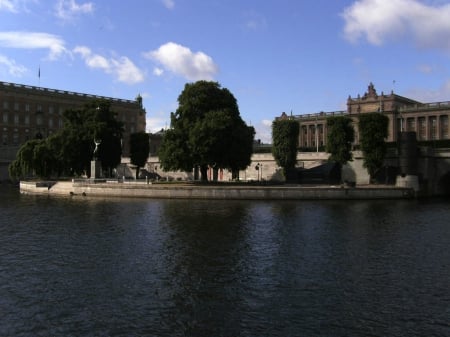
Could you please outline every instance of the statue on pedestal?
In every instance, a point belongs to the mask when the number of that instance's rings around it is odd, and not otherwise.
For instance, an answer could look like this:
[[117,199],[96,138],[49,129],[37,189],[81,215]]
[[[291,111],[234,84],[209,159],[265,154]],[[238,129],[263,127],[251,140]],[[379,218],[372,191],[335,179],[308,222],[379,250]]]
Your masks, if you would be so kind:
[[94,139],[95,148],[93,154],[93,160],[96,161],[98,160],[99,145],[101,144],[101,140]]

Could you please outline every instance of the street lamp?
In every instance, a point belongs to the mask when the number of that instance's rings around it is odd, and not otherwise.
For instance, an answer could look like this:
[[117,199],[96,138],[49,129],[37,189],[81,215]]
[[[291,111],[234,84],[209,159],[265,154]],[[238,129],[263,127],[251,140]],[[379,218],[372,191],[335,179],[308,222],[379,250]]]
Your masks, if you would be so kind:
[[264,166],[260,163],[256,163],[258,164],[255,167],[255,168],[258,172],[258,183],[260,180],[260,176],[262,180],[262,166]]

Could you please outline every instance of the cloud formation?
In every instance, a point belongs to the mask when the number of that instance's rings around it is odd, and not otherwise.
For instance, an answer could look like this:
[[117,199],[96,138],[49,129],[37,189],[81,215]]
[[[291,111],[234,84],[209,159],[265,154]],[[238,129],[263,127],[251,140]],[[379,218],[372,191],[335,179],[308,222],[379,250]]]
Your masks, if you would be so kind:
[[85,46],[78,46],[72,51],[76,54],[80,55],[85,62],[86,65],[90,68],[103,70],[106,73],[114,75],[117,81],[129,84],[136,84],[144,81],[144,76],[142,71],[128,58],[124,56],[116,58],[107,58],[101,55],[95,54],[91,51],[91,49]]
[[450,51],[450,4],[427,3],[417,0],[359,0],[349,7],[345,9],[342,15],[345,21],[344,34],[345,38],[352,42],[356,42],[361,39],[365,39],[370,43],[374,45],[381,45],[387,41],[406,37],[412,41],[417,47],[422,48],[440,49]]
[[10,12],[14,13],[18,10],[16,10],[15,2],[10,0],[0,0],[0,11],[4,10]]
[[59,0],[55,6],[55,15],[59,18],[63,20],[72,20],[77,16],[81,14],[88,14],[94,12],[94,7],[93,3],[89,2],[81,4],[79,4],[74,0]]
[[9,48],[26,49],[49,49],[49,58],[53,60],[57,59],[62,54],[66,52],[65,43],[63,39],[56,35],[46,33],[34,32],[27,32],[14,31],[10,32],[0,32],[0,46]]
[[6,66],[7,69],[9,74],[16,77],[21,77],[27,70],[24,66],[16,64],[17,63],[13,60],[5,56],[0,54],[0,66]]
[[168,9],[170,10],[174,8],[175,6],[175,2],[172,0],[162,0],[163,5]]
[[183,77],[190,81],[205,80],[212,80],[218,71],[218,66],[216,65],[211,57],[202,52],[192,52],[189,48],[172,42],[165,43],[167,44],[162,45],[156,50],[144,53],[144,57],[156,61],[161,64],[164,69]]

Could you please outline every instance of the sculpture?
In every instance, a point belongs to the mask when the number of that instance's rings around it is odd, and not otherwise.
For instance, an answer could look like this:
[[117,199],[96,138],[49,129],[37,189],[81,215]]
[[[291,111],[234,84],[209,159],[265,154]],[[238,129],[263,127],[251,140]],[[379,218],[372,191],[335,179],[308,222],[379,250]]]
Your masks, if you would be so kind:
[[98,156],[99,146],[101,144],[101,140],[94,139],[95,148],[93,154],[93,160],[98,160]]

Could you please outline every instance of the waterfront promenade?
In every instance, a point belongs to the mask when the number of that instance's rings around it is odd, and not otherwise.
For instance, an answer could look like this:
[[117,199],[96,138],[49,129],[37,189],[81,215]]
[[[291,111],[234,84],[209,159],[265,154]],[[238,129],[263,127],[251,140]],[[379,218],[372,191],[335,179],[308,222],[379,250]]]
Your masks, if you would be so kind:
[[415,191],[410,188],[397,187],[382,185],[367,185],[352,187],[337,185],[320,185],[314,186],[281,184],[275,185],[229,184],[225,183],[217,184],[175,183],[149,183],[142,181],[119,182],[115,180],[88,180],[58,181],[20,181],[20,193],[27,194],[50,195],[72,197],[84,196],[105,197],[122,197],[168,199],[180,199],[251,200],[324,200],[331,199],[335,200],[356,199],[407,199],[415,197]]

